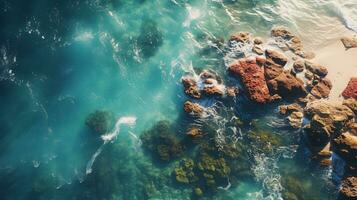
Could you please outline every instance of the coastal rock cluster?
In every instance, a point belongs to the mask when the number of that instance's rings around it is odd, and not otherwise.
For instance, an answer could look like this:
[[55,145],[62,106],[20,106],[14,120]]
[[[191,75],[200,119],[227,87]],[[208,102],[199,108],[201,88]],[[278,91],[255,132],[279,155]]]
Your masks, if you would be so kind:
[[[352,78],[342,95],[346,99],[341,103],[331,103],[327,101],[331,90],[333,86],[331,81],[327,78],[328,71],[326,67],[309,60],[315,57],[313,53],[304,50],[301,40],[295,35],[283,28],[274,28],[271,32],[271,36],[279,50],[264,44],[261,38],[252,39],[251,34],[246,32],[240,32],[231,36],[229,43],[235,42],[242,46],[246,46],[251,49],[251,53],[240,52],[241,57],[234,60],[227,68],[229,74],[241,81],[243,92],[238,95],[247,95],[250,100],[258,104],[265,104],[273,102],[291,102],[293,103],[279,106],[280,113],[287,116],[288,123],[295,129],[303,128],[304,137],[313,159],[324,165],[330,165],[333,152],[344,160],[346,164],[344,176],[342,180],[342,187],[340,191],[342,198],[356,198],[356,180],[357,140],[356,118],[357,78]],[[185,93],[190,97],[197,99],[210,95],[221,96],[232,93],[236,96],[239,92],[231,92],[223,86],[222,79],[205,71],[195,79],[186,77],[182,79]],[[184,104],[184,111],[194,116],[199,116],[204,112],[205,108],[189,101]],[[348,48],[353,48],[355,41],[344,38],[340,41]],[[297,56],[289,57],[283,51],[290,51]],[[302,127],[305,118],[308,122]],[[250,134],[250,138],[254,138],[254,134]],[[206,88],[210,88],[209,93]]]

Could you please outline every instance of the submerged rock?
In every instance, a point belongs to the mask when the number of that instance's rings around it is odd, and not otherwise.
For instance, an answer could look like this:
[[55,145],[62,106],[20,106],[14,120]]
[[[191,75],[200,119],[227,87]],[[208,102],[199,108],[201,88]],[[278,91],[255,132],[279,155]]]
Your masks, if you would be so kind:
[[142,23],[141,27],[140,34],[137,39],[137,44],[140,50],[140,54],[145,58],[149,58],[155,55],[159,48],[163,43],[163,35],[159,29],[158,29],[156,21],[148,20]]
[[99,110],[98,110],[94,112],[88,115],[88,116],[86,119],[85,123],[90,129],[96,133],[101,135],[106,133],[112,129],[115,123],[115,118],[113,113],[109,111]]
[[248,93],[249,98],[253,101],[260,103],[266,103],[272,101],[272,97],[270,95],[269,90],[266,83],[263,70],[262,71],[261,65],[265,62],[261,58],[253,57],[249,57],[251,58],[246,58],[238,60],[238,61],[231,65],[228,69],[232,74],[241,78],[244,85]]
[[202,137],[202,130],[200,128],[196,127],[192,127],[187,131],[187,135],[193,138]]
[[171,125],[168,121],[160,121],[155,124],[152,128],[146,131],[140,136],[143,146],[143,148],[151,152],[152,156],[164,162],[168,162],[174,159],[178,158],[182,156],[185,148],[184,146],[178,138],[173,129]]
[[342,182],[340,193],[340,200],[348,200],[357,199],[357,177],[347,177],[343,179]]
[[283,73],[271,80],[267,81],[270,90],[273,94],[277,94],[283,97],[292,97],[296,98],[306,96],[307,92],[304,86],[304,85],[303,81],[298,78],[294,76],[288,71],[284,71]]
[[357,40],[356,38],[343,37],[341,38],[341,42],[342,42],[346,49],[355,48],[357,47]]
[[347,86],[343,92],[342,95],[345,98],[352,98],[357,99],[357,77],[352,77],[354,78],[351,78]]
[[194,103],[190,101],[186,101],[184,104],[184,111],[190,115],[192,116],[199,117],[203,115],[204,109],[202,106],[196,103]]

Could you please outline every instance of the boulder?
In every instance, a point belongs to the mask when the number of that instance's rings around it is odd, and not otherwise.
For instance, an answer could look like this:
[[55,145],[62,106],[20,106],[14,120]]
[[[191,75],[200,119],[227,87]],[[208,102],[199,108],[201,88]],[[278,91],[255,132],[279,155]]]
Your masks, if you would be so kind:
[[192,127],[187,131],[187,135],[193,138],[201,137],[202,135],[202,130],[200,128],[196,127]]
[[189,114],[189,115],[198,117],[203,115],[204,111],[204,108],[200,105],[196,103],[194,103],[190,101],[186,101],[184,104],[184,111]]
[[348,107],[356,114],[357,112],[357,99],[353,98],[348,98],[350,99],[346,99],[343,101],[343,105],[347,106]]
[[305,88],[304,89],[304,85],[303,81],[298,78],[294,76],[288,71],[284,71],[283,73],[271,80],[267,81],[270,90],[273,94],[277,94],[281,96],[282,97],[299,97],[306,96],[307,92]]
[[327,98],[329,95],[332,88],[332,84],[330,80],[326,78],[322,78],[315,86],[314,85],[311,91],[311,94],[315,97],[319,99],[323,98]]
[[263,70],[260,65],[265,61],[261,59],[256,57],[250,57],[248,58],[244,58],[239,60],[230,66],[228,69],[232,74],[238,77],[242,80],[244,86],[248,93],[249,98],[253,101],[260,103],[266,103],[271,101],[271,98],[268,87],[266,83]]
[[303,60],[298,60],[294,62],[293,67],[294,71],[297,73],[302,72],[304,70],[305,66],[305,64]]
[[357,166],[357,135],[355,135],[349,132],[345,132],[340,135],[336,138],[332,140],[332,147],[333,151],[343,159],[348,165]]
[[314,63],[313,63],[309,61],[305,61],[305,66],[307,70],[308,70],[314,74],[315,74],[321,77],[325,77],[328,73],[328,72],[327,68],[321,65]]
[[338,199],[344,200],[348,200],[357,199],[357,177],[353,177],[351,176],[349,177],[345,177],[342,181],[340,192],[340,198]]
[[267,60],[268,63],[270,63],[282,66],[283,67],[285,66],[288,60],[286,56],[283,54],[277,51],[271,50],[266,50],[265,53]]
[[293,112],[289,115],[288,119],[289,123],[291,126],[292,127],[296,129],[301,128],[302,122],[304,116],[302,112],[295,112],[297,111]]
[[355,48],[357,47],[357,39],[348,37],[343,37],[341,38],[341,42],[342,42],[346,49]]
[[346,106],[339,104],[333,104],[322,100],[319,100],[308,103],[304,110],[305,116],[311,121],[304,128],[310,147],[313,152],[319,151],[334,137],[342,132],[348,128],[347,125],[354,121],[354,113]]
[[261,46],[257,45],[254,45],[252,49],[253,52],[259,55],[263,55],[264,53],[264,51]]
[[264,67],[264,73],[266,80],[270,80],[276,78],[278,76],[284,71],[282,66],[275,64],[270,64],[266,63]]
[[183,77],[181,80],[184,87],[184,90],[185,94],[191,97],[199,99],[200,97],[201,99],[201,93],[199,88],[195,79],[191,77]]
[[342,96],[347,99],[348,98],[352,98],[357,99],[357,77],[352,77],[354,78],[351,78],[347,86],[344,91],[343,90]]
[[253,42],[254,42],[255,45],[259,45],[263,44],[263,42],[262,38],[258,37],[256,37]]
[[226,90],[227,95],[231,97],[234,97],[238,95],[239,93],[239,88],[237,87],[227,87]]
[[287,105],[283,105],[279,106],[279,111],[280,113],[285,115],[286,114],[290,114],[292,112],[303,112],[303,108],[298,104],[296,103],[292,103],[294,104]]
[[271,35],[274,37],[280,37],[285,40],[289,40],[293,38],[295,36],[292,33],[283,27],[276,27],[271,30]]

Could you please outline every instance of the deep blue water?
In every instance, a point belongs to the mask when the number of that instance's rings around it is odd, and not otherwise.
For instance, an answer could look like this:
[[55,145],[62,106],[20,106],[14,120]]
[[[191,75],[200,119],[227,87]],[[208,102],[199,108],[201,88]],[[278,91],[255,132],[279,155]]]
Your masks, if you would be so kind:
[[[240,0],[234,1],[214,0],[135,0],[131,1],[119,0],[46,1],[42,0],[23,1],[17,0],[0,0],[0,9],[0,197],[4,199],[194,199],[193,186],[177,185],[171,173],[180,161],[180,157],[167,164],[158,163],[143,147],[138,137],[160,120],[168,120],[175,126],[174,133],[181,137],[188,122],[183,113],[182,104],[187,98],[183,93],[180,81],[181,75],[210,68],[226,78],[226,61],[222,52],[214,44],[218,41],[226,41],[233,32],[248,31],[257,36],[267,38],[272,27],[279,25],[288,27],[306,41],[306,48],[312,50],[322,46],[325,39],[333,38],[348,30],[357,31],[357,4],[353,1],[327,1],[311,0],[289,1],[272,0],[258,1]],[[251,176],[236,180],[228,190],[205,191],[204,199],[281,199],[289,189],[286,185],[293,184],[282,177],[289,177],[300,185],[298,192],[307,193],[298,199],[335,199],[336,188],[330,179],[328,168],[320,168],[310,163],[299,149],[300,140],[299,133],[288,128],[283,119],[277,113],[276,105],[256,109],[243,98],[224,106],[212,123],[217,128],[222,128],[227,136],[230,128],[221,122],[237,115],[245,122],[242,131],[245,137],[252,128],[251,122],[256,120],[259,128],[283,139],[269,154],[259,151],[259,142],[242,140],[248,147],[244,148],[245,161],[251,167]],[[88,115],[97,110],[108,110],[118,119],[125,116],[136,118],[136,124],[131,126],[123,125],[117,137],[104,145],[93,165],[92,172],[87,174],[88,164],[94,154],[103,143],[101,137],[88,129],[85,122]],[[189,148],[184,156],[189,158],[194,150]],[[335,28],[321,37],[321,31],[329,30]],[[214,102],[206,102],[208,106]]]

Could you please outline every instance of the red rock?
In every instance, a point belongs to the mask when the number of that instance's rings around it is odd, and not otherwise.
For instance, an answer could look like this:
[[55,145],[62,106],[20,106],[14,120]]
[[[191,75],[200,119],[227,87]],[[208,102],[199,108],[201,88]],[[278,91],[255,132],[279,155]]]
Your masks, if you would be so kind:
[[260,103],[266,103],[272,100],[265,79],[263,70],[259,64],[263,64],[264,60],[254,57],[244,58],[239,60],[235,63],[230,66],[228,70],[234,75],[240,77],[246,89],[251,100]]
[[357,99],[357,77],[352,77],[354,78],[351,78],[347,86],[344,91],[343,90],[342,96],[347,99],[348,98],[352,98]]
[[283,97],[299,97],[306,96],[307,92],[305,88],[304,89],[304,85],[303,81],[298,78],[294,76],[288,71],[284,71],[284,72],[280,74],[280,75],[273,79],[268,81],[267,83],[271,92],[274,94],[277,94]]

